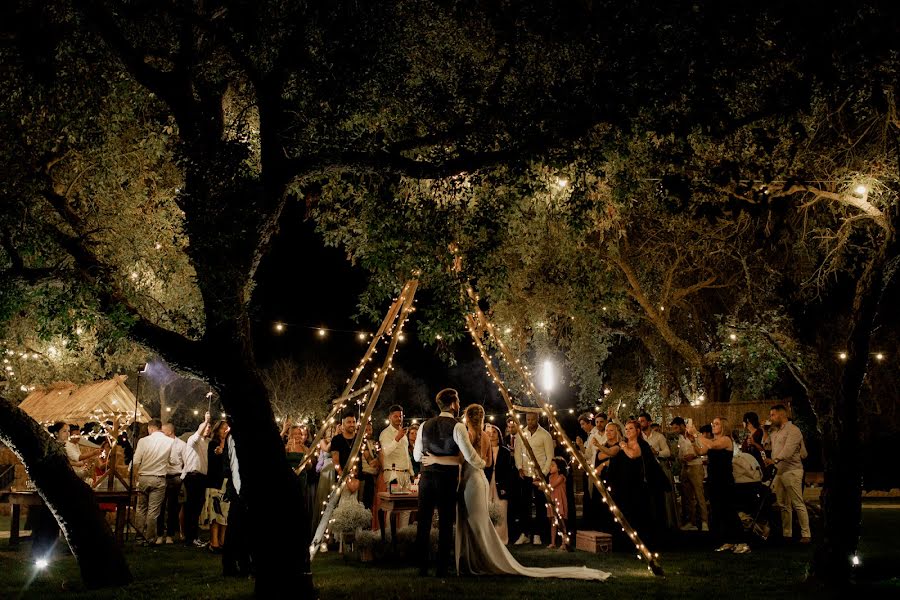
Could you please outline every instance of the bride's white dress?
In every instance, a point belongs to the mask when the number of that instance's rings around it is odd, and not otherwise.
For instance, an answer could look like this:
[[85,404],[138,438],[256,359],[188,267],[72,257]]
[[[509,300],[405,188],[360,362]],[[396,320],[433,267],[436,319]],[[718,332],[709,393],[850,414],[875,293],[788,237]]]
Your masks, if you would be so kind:
[[610,573],[585,567],[527,568],[517,562],[500,539],[490,519],[488,506],[489,500],[489,484],[483,470],[476,468],[465,462],[462,468],[460,483],[463,497],[457,506],[456,538],[455,542],[457,570],[459,574],[505,574],[539,578],[556,578],[594,580],[604,580],[609,577]]

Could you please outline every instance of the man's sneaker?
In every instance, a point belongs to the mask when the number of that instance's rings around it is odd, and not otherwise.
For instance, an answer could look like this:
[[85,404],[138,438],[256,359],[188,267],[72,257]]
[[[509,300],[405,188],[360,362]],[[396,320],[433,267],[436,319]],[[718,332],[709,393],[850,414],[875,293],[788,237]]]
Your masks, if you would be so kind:
[[703,522],[701,526],[701,531],[706,532],[710,531],[709,530],[709,527],[707,522]]
[[802,537],[799,539],[799,543],[802,544],[810,544],[811,542],[811,538],[809,537]]
[[721,546],[714,551],[718,552],[727,551],[731,551],[735,548],[735,544],[726,543]]
[[541,545],[541,540],[540,536],[536,535],[534,535],[533,538],[533,544],[536,545]]
[[194,547],[199,548],[205,548],[208,544],[208,542],[202,541],[198,539],[196,539],[190,544]]
[[174,541],[172,537],[168,536],[166,537],[165,538],[165,544],[174,544]]
[[519,545],[528,544],[529,542],[528,538],[524,533],[520,535],[520,536],[514,543],[514,545]]
[[156,544],[154,545],[161,545],[165,543],[165,538],[162,536],[158,536],[160,537],[157,537],[154,543]]
[[683,525],[680,529],[683,531],[697,531],[698,529],[695,525],[691,524],[685,524],[687,525]]

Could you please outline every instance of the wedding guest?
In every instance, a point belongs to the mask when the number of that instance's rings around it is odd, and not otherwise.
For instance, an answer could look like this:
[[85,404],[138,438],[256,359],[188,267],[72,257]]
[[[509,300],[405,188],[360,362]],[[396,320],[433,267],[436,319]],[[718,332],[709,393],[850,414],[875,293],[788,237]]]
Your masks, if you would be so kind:
[[[408,481],[414,474],[410,457],[411,449],[406,429],[403,425],[404,415],[402,406],[392,405],[388,411],[389,424],[380,434],[379,439],[381,458],[381,463],[383,470],[381,490],[389,491],[391,483],[395,483],[402,479]],[[396,514],[397,528],[403,528],[409,524],[410,514],[409,510]],[[378,502],[376,497],[376,505],[373,510],[377,522]],[[390,519],[390,514],[385,518]]]
[[691,442],[686,436],[687,431],[684,419],[677,415],[671,422],[672,429],[678,436],[678,449],[681,466],[680,482],[682,493],[682,512],[684,516],[684,525],[680,528],[685,531],[697,531],[697,517],[699,513],[702,531],[709,531],[708,514],[704,484],[704,471],[702,457],[698,455]]
[[759,417],[756,413],[751,411],[743,414],[743,427],[748,432],[741,445],[741,452],[749,454],[754,457],[760,466],[765,465],[763,454],[765,451],[763,444],[764,433],[761,427]]
[[414,423],[408,429],[407,439],[408,441],[408,454],[411,467],[414,477],[418,477],[421,469],[421,463],[415,460],[413,454],[413,450],[420,426]]
[[184,545],[201,548],[207,545],[199,539],[199,522],[204,502],[207,482],[209,438],[211,434],[210,420],[212,415],[206,411],[203,421],[198,428],[188,439],[183,450],[183,462],[184,466],[182,475],[186,496],[184,511]]
[[652,419],[647,412],[643,412],[637,417],[643,439],[647,442],[658,462],[666,478],[669,482],[668,491],[653,491],[653,499],[654,509],[658,523],[661,528],[672,529],[678,527],[678,517],[674,494],[672,490],[674,482],[669,464],[671,460],[671,450],[665,435],[660,432],[658,427],[654,430]]
[[[524,443],[520,444],[515,459],[522,482],[523,505],[522,520],[524,531],[515,543],[517,545],[528,543],[540,544],[549,534],[549,522],[546,515],[547,508],[545,494],[533,481],[540,479],[546,480],[554,454],[554,446],[552,438],[547,430],[540,426],[537,413],[529,412],[526,417],[526,429],[517,434],[529,442],[538,464],[532,464],[530,456],[526,452]],[[535,512],[534,520],[530,515],[532,504]]]
[[[588,466],[593,466],[596,458],[598,447],[594,442],[598,435],[598,429],[595,423],[595,417],[590,413],[583,413],[578,418],[579,425],[586,437],[583,442],[581,436],[576,437],[576,445],[582,453]],[[590,481],[587,472],[582,475],[583,503],[583,518],[586,529],[597,530],[597,514],[600,509],[597,505],[599,498],[599,491],[595,495],[596,490]],[[605,432],[601,432],[604,437],[605,442]]]
[[361,488],[360,493],[361,499],[366,508],[373,510],[375,494],[376,480],[381,477],[380,446],[377,440],[373,439],[373,426],[371,420],[366,423],[365,434],[360,451],[360,464],[361,468],[358,477]]
[[[548,482],[551,489],[551,499],[556,505],[556,512],[552,507],[548,506],[547,511],[547,516],[551,521],[549,550],[556,548],[556,540],[558,527],[566,527],[565,522],[568,516],[568,503],[566,491],[566,476],[567,468],[566,461],[561,457],[557,456],[552,459],[550,466]],[[555,519],[557,510],[564,522],[557,524]],[[561,540],[559,548],[565,550],[565,545],[562,540],[562,531],[560,535]]]
[[183,454],[186,443],[175,435],[175,427],[173,423],[169,422],[162,425],[162,433],[172,441],[168,464],[165,477],[166,481],[165,498],[158,519],[157,527],[160,534],[156,540],[156,544],[173,544],[179,532],[179,517],[180,511],[179,498],[182,486]]
[[609,460],[606,476],[614,501],[632,527],[638,531],[645,542],[655,537],[655,528],[652,514],[651,473],[654,468],[658,468],[658,464],[647,442],[641,437],[639,425],[636,421],[629,421],[624,427],[624,439],[619,445],[620,449]]
[[[336,481],[336,473],[331,452],[329,450],[333,437],[334,429],[330,429],[325,434],[319,444],[316,470],[319,476],[319,480],[311,512],[311,530],[314,534],[318,527],[322,513],[332,488]],[[327,546],[323,544],[322,550],[327,552]]]
[[225,445],[230,432],[230,428],[226,420],[222,418],[213,428],[212,438],[207,447],[207,495],[203,522],[209,525],[210,539],[209,550],[215,553],[220,553],[224,544],[230,507],[229,501],[225,498],[226,484]]
[[509,449],[502,445],[502,436],[499,428],[493,425],[486,425],[490,442],[490,451],[486,457],[485,474],[490,486],[490,499],[499,512],[499,518],[495,528],[503,544],[509,544],[509,529],[508,525],[509,499],[513,490],[518,484],[518,475],[515,468],[515,463]]
[[806,457],[806,451],[802,433],[799,428],[788,420],[786,406],[779,404],[770,408],[770,419],[772,423],[771,437],[771,456],[764,462],[768,465],[775,465],[776,473],[773,483],[778,504],[782,512],[782,532],[785,539],[789,541],[792,537],[792,513],[796,512],[801,531],[800,543],[806,544],[811,542],[808,512],[802,495],[803,467],[802,459]]
[[[526,502],[523,492],[525,489],[517,468],[514,463],[515,471],[512,480],[513,487],[510,491],[508,499],[507,516],[508,535],[509,539],[524,543],[522,535],[525,523],[523,519],[527,510],[523,506]],[[504,446],[508,447],[515,463],[518,450],[520,429],[518,418],[508,417],[506,424]],[[530,489],[528,489],[528,504],[530,507]]]
[[[246,577],[252,574],[252,563],[250,551],[250,524],[246,504],[241,494],[242,489],[239,465],[239,452],[233,436],[228,435],[223,450],[223,464],[226,474],[226,495],[230,501],[228,531],[229,533],[222,547],[222,557],[223,575],[228,576]],[[233,425],[229,419],[228,426]]]
[[733,441],[728,432],[728,421],[723,417],[716,417],[712,423],[713,440],[710,440],[703,436],[693,436],[692,442],[698,455],[706,455],[708,459],[708,494],[710,505],[709,528],[716,541],[722,545],[716,551],[732,550],[738,553],[750,552],[749,545],[738,542],[742,535],[742,527],[734,504],[735,486],[732,467],[733,453]]
[[340,432],[335,434],[332,438],[329,448],[337,477],[341,477],[344,469],[347,465],[350,458],[351,451],[356,435],[357,422],[356,421],[356,414],[352,412],[348,412],[342,417]]

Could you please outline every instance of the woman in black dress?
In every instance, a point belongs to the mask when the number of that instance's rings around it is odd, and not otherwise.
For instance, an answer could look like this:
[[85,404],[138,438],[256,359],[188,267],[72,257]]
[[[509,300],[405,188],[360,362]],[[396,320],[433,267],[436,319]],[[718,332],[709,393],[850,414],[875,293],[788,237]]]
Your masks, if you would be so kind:
[[732,468],[733,452],[733,442],[728,432],[728,424],[726,418],[718,417],[712,421],[713,440],[697,435],[689,435],[698,455],[708,456],[707,495],[710,504],[709,519],[710,530],[716,542],[722,544],[716,551],[732,550],[737,553],[746,553],[750,551],[749,546],[743,543],[737,543],[742,535],[742,527],[734,504],[735,486]]
[[607,479],[613,499],[631,526],[646,542],[654,537],[652,529],[652,511],[648,469],[649,459],[656,461],[648,444],[642,439],[638,423],[631,421],[624,426],[624,442],[619,444],[620,450],[610,458],[607,470]]

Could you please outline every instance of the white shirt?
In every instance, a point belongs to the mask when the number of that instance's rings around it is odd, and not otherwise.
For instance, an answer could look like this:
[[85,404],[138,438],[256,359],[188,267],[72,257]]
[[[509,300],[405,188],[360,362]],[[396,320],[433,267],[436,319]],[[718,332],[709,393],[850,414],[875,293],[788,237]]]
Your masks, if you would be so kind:
[[[539,425],[533,434],[526,428],[522,429],[520,435],[527,439],[532,449],[537,460],[541,475],[546,476],[549,472],[550,465],[554,456],[555,447],[551,436],[544,428]],[[530,457],[525,449],[525,445],[520,438],[516,451],[515,462],[518,469],[523,469],[526,477],[535,477],[535,470],[531,464]]]
[[231,480],[236,492],[240,495],[241,487],[241,482],[239,470],[239,466],[235,443],[233,436],[229,435],[227,438],[224,451],[226,452],[228,457],[231,476]]
[[170,451],[169,462],[166,474],[169,476],[181,475],[183,471],[183,453],[186,443],[179,438],[172,438],[172,445]]
[[182,478],[183,480],[189,472],[198,472],[205,475],[208,470],[208,448],[209,440],[201,435],[207,426],[207,422],[203,422],[195,433],[190,436],[182,450],[182,459],[183,463]]
[[68,460],[73,463],[75,462],[79,462],[81,453],[80,449],[78,445],[70,441],[66,441],[65,446],[65,450]]
[[168,437],[158,430],[138,440],[133,461],[134,471],[139,475],[166,476],[173,439]]
[[594,443],[595,439],[600,446],[605,445],[607,439],[605,431],[594,426],[585,443],[586,451],[585,457],[589,466],[593,467],[598,451],[597,447]]
[[384,470],[383,474],[385,482],[390,482],[392,478],[391,465],[393,465],[398,472],[407,471],[412,472],[412,469],[409,458],[409,443],[407,437],[403,436],[399,441],[395,439],[399,430],[391,424],[380,433],[379,440],[381,447],[382,463]]
[[666,439],[662,433],[650,430],[649,435],[642,433],[643,438],[654,451],[659,458],[668,458],[672,455]]
[[[483,469],[485,465],[485,461],[481,457],[478,451],[475,450],[469,438],[466,426],[462,422],[457,422],[453,430],[453,438],[466,461],[476,468]],[[417,462],[421,462],[424,453],[423,446],[424,435],[423,428],[420,428],[414,447],[413,456]],[[453,418],[456,419],[454,415],[448,412],[441,412],[440,416]]]
[[[683,463],[692,466],[703,465],[702,457],[698,455],[691,442],[683,435],[678,435],[678,445],[679,457]],[[684,457],[688,455],[695,455],[694,459],[689,461],[685,461]]]

